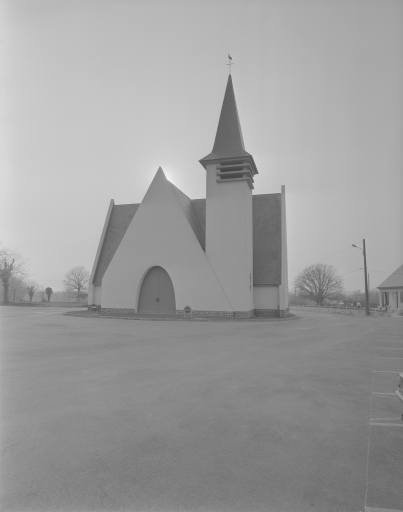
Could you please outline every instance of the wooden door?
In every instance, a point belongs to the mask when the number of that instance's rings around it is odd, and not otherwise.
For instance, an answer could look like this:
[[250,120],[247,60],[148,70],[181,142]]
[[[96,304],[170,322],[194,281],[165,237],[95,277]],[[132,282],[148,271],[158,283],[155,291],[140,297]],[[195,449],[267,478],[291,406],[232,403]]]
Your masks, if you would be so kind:
[[169,312],[176,312],[176,306],[174,290],[172,282],[167,272],[161,267],[153,267],[147,274],[143,281],[140,293],[138,307],[138,312],[148,312],[152,313]]
[[174,290],[172,282],[167,272],[161,267],[157,267],[158,269],[158,302],[157,300],[158,308],[158,312],[176,312],[176,307]]

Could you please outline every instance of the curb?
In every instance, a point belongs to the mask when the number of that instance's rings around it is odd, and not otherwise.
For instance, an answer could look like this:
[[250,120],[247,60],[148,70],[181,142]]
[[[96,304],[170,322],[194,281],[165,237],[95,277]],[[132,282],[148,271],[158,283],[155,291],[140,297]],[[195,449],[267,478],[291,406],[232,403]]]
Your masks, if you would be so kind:
[[213,320],[205,317],[194,317],[189,319],[181,318],[174,318],[164,317],[160,318],[152,317],[146,317],[108,316],[104,315],[100,316],[96,315],[88,315],[72,312],[64,312],[63,315],[85,318],[129,320],[136,321],[160,321],[183,322],[189,322],[230,323],[239,323],[250,322],[254,323],[265,322],[281,322],[299,319],[302,317],[294,315],[284,318],[259,318],[259,317],[247,319],[234,319],[228,318],[228,319],[216,317]]

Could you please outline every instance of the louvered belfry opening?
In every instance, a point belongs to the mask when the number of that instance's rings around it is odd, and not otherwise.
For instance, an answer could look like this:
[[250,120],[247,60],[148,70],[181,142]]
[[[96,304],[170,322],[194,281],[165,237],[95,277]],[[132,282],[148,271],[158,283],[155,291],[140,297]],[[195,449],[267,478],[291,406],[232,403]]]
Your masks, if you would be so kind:
[[221,183],[224,181],[247,181],[248,185],[252,190],[254,187],[254,178],[255,172],[252,166],[249,162],[237,160],[233,161],[229,161],[227,160],[218,164],[216,168],[217,183]]

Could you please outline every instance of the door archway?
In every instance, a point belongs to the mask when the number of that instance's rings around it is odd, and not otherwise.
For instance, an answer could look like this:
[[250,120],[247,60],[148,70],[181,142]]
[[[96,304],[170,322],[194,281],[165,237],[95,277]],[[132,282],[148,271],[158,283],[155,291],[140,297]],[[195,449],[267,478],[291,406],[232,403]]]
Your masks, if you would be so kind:
[[161,267],[157,266],[150,269],[143,280],[140,291],[138,305],[138,312],[161,313],[172,313],[176,312],[176,306],[175,295],[172,281],[168,273]]

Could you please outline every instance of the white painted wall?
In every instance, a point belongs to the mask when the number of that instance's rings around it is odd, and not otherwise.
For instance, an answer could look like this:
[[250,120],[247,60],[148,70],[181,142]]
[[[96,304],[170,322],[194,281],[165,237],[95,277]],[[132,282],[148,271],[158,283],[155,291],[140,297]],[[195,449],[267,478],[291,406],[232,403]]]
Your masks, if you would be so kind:
[[88,304],[100,304],[100,302],[96,302],[97,299],[94,295],[94,288],[93,282],[98,264],[102,248],[105,238],[107,230],[108,225],[111,217],[114,204],[113,198],[110,202],[106,218],[101,236],[96,255],[89,281],[88,292]]
[[389,306],[393,309],[400,309],[403,307],[403,303],[400,299],[400,294],[403,290],[403,289],[399,289],[393,288],[388,289],[386,288],[387,289],[382,289],[378,291],[379,295],[379,306],[382,306],[382,293],[384,292],[388,292],[389,294]]
[[272,309],[277,310],[279,303],[279,286],[253,286],[254,301],[254,305],[255,309]]
[[89,300],[88,304],[92,304],[101,305],[102,303],[102,286],[92,285],[91,284],[92,290],[92,298],[91,303]]
[[236,311],[249,311],[254,309],[253,298],[253,228],[252,193],[246,181],[217,183],[216,168],[217,164],[207,164],[206,171],[206,255],[226,294],[232,307]]
[[286,310],[289,306],[288,283],[288,266],[287,243],[286,211],[285,186],[281,186],[281,259],[281,283],[279,287],[279,304],[280,310]]
[[102,287],[102,308],[128,308],[137,309],[140,286],[148,270],[154,266],[161,266],[167,271],[173,282],[177,309],[182,309],[188,304],[193,310],[214,311],[234,311],[192,229],[179,204],[173,188],[160,169],[156,175],[123,238],[103,278]]

